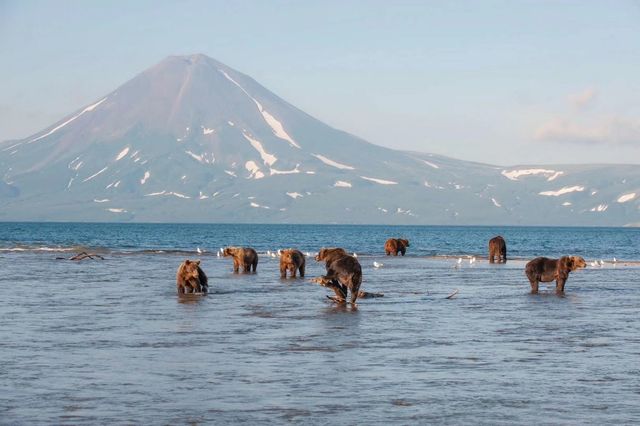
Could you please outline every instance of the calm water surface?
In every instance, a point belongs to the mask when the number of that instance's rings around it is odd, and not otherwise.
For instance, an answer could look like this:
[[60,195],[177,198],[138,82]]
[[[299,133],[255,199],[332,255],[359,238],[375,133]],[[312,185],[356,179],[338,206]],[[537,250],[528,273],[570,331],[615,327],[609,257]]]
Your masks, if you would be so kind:
[[[229,423],[370,424],[374,423],[595,424],[640,422],[640,270],[634,261],[640,260],[637,229],[499,228],[150,225],[0,224],[0,424],[50,424],[123,423],[168,424]],[[257,275],[233,275],[231,261],[214,255],[220,245],[252,243],[261,252],[292,245],[311,252],[324,245],[341,245],[360,254],[366,290],[385,292],[384,298],[359,301],[357,309],[337,306],[326,300],[327,290],[305,280],[279,280],[277,259],[261,257]],[[527,257],[580,253],[589,260],[619,258],[627,261],[578,271],[570,276],[565,297],[556,297],[551,286],[539,295],[529,295],[523,268]],[[176,297],[175,269],[184,258],[200,257],[212,284],[209,296]],[[513,259],[505,265],[490,265],[484,260],[454,268],[458,255],[484,254],[487,239],[499,232],[506,236]],[[412,238],[411,256],[391,258],[378,255],[390,234]],[[54,259],[82,247],[98,248],[107,260],[75,262]],[[320,276],[324,268],[310,258],[306,276]],[[460,292],[455,299],[444,298],[456,288]],[[199,256],[193,252],[197,246],[207,251]],[[385,265],[377,270],[372,266],[374,260]]]

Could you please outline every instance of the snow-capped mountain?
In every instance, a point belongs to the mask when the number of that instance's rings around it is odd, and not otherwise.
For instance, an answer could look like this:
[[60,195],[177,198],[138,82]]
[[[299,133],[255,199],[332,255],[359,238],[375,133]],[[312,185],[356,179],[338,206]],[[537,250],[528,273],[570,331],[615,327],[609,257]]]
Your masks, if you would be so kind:
[[249,77],[203,55],[169,57],[112,92],[26,139],[0,143],[0,220],[21,220],[310,223],[619,225],[640,224],[640,165],[560,165],[503,167],[467,162],[430,154],[399,151],[377,146],[344,132],[329,127],[276,96]]

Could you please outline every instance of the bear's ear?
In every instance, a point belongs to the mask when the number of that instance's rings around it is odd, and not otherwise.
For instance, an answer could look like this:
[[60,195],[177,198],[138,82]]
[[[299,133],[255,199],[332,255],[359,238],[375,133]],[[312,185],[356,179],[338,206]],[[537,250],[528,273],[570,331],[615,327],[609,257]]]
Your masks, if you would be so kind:
[[200,265],[200,261],[201,262],[199,259],[193,262],[193,263],[197,265]]
[[192,262],[188,259],[186,259],[184,263],[186,265],[188,265]]

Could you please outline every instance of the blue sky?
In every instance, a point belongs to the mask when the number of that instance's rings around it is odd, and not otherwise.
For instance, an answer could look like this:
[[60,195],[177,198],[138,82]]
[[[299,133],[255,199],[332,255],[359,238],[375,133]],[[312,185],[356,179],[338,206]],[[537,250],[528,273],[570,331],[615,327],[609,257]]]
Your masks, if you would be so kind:
[[466,1],[455,2],[401,1],[94,1],[0,1],[0,140],[26,137],[100,97],[170,54],[205,53],[250,76],[294,105],[333,126],[355,134],[377,144],[402,149],[432,152],[469,160],[499,164],[603,162],[640,163],[640,7],[639,1]]

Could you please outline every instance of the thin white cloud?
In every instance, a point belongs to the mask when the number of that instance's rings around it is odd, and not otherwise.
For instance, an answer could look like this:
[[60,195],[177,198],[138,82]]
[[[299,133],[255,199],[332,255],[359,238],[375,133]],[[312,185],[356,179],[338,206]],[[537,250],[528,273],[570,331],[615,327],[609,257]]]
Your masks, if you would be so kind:
[[579,109],[586,107],[594,101],[597,95],[597,91],[593,88],[588,88],[580,92],[572,94],[568,96],[569,102],[575,107]]
[[584,124],[575,120],[571,120],[562,118],[555,118],[537,128],[534,135],[535,139],[542,141],[567,143],[586,144],[604,144],[609,145],[632,144],[640,144],[640,120],[621,117],[612,117],[595,124]]

